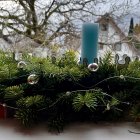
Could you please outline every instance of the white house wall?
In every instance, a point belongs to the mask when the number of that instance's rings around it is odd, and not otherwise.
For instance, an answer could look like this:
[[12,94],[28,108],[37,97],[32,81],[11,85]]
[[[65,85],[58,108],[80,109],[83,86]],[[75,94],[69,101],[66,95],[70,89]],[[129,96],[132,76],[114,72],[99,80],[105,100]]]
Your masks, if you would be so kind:
[[39,48],[34,48],[33,52],[32,52],[34,56],[39,57],[45,58],[46,57],[49,55],[49,49],[48,48],[38,47]]
[[[99,42],[101,42],[107,44],[115,44],[115,42],[120,42],[118,41],[122,42],[121,49],[121,51],[114,51],[113,48],[115,46],[111,45],[103,45],[103,49],[100,49],[99,44],[98,47],[98,58],[101,57],[102,57],[109,51],[111,51],[113,56],[116,54],[118,54],[120,56],[120,60],[124,54],[127,54],[130,58],[134,58],[136,56],[136,52],[131,49],[132,46],[129,46],[128,43],[125,43],[124,38],[123,39],[117,30],[116,32],[116,28],[114,28],[112,24],[109,24],[108,31],[100,31],[102,30],[100,28],[99,32],[100,30],[99,35]],[[106,32],[107,40],[106,40],[105,36],[104,38],[105,33]]]
[[11,49],[11,45],[4,40],[5,39],[0,38],[0,50],[5,51],[10,51]]
[[115,30],[112,24],[109,24],[108,33],[108,43],[112,43],[117,42],[122,40],[124,38],[121,38],[120,34]]

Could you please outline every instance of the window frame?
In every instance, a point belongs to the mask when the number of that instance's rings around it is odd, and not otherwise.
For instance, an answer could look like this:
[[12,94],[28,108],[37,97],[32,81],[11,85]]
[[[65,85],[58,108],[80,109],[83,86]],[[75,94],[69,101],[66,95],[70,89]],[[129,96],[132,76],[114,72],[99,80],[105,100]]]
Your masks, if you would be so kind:
[[122,51],[122,43],[120,41],[119,43],[115,43],[114,46],[114,51]]
[[99,44],[99,50],[103,50],[104,46],[103,48],[104,45],[103,44]]
[[108,23],[103,23],[99,25],[101,26],[100,27],[101,31],[105,31],[103,32],[108,31]]

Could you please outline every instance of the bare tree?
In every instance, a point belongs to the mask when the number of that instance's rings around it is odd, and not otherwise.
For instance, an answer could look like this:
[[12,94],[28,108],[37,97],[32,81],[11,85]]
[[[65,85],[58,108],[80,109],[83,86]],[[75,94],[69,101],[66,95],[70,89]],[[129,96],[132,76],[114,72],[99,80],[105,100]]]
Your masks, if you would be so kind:
[[[8,36],[9,33],[14,33],[18,34],[23,35],[32,39],[36,42],[40,44],[48,45],[49,43],[58,37],[62,37],[69,34],[73,36],[78,29],[80,23],[86,22],[91,20],[92,18],[96,19],[95,16],[100,16],[98,15],[104,14],[104,9],[108,9],[111,14],[117,10],[122,10],[123,12],[126,11],[130,10],[131,0],[122,0],[121,4],[117,4],[117,2],[113,0],[49,0],[45,2],[42,0],[11,0],[11,2],[10,8],[6,6],[1,4],[0,9],[0,23],[1,31],[4,37],[5,32]],[[100,5],[102,6],[107,5],[106,7],[101,10]],[[9,2],[10,0],[4,0]]]

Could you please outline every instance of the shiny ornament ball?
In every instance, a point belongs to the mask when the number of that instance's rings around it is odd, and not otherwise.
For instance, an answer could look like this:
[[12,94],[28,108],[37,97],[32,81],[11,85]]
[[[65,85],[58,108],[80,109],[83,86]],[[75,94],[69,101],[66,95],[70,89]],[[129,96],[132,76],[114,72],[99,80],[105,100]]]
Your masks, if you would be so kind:
[[33,85],[38,83],[39,79],[39,78],[36,74],[32,74],[28,76],[27,81],[29,84]]
[[71,93],[72,92],[68,91],[66,93],[67,96],[71,95]]
[[91,71],[96,72],[97,71],[99,67],[97,63],[92,63],[88,65],[88,69]]
[[17,68],[18,68],[22,69],[26,67],[27,64],[25,63],[27,62],[21,61],[19,63],[18,61]]
[[120,79],[125,79],[124,75],[120,75]]
[[110,104],[108,102],[106,110],[110,110]]
[[1,105],[4,107],[6,107],[6,104],[4,103]]

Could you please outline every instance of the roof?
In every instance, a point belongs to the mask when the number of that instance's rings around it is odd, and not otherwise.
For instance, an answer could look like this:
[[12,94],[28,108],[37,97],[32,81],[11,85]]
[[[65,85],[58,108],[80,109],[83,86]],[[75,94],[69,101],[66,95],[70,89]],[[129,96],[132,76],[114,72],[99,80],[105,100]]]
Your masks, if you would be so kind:
[[96,22],[97,23],[110,23],[115,29],[119,34],[123,40],[121,40],[125,42],[123,43],[127,43],[130,49],[134,51],[137,55],[140,55],[140,51],[134,46],[133,41],[132,43],[130,39],[128,39],[128,35],[127,37],[124,33],[119,27],[112,16],[109,15],[111,14],[106,13],[106,14],[102,16],[99,18],[98,19]]
[[112,26],[113,24],[113,26],[120,34],[123,38],[126,38],[126,35],[124,33],[119,27],[116,23],[113,17],[111,16],[109,15],[111,14],[106,13],[106,14],[102,16],[99,18],[98,19],[96,22],[98,23],[102,23],[102,22],[106,23],[110,23]]

